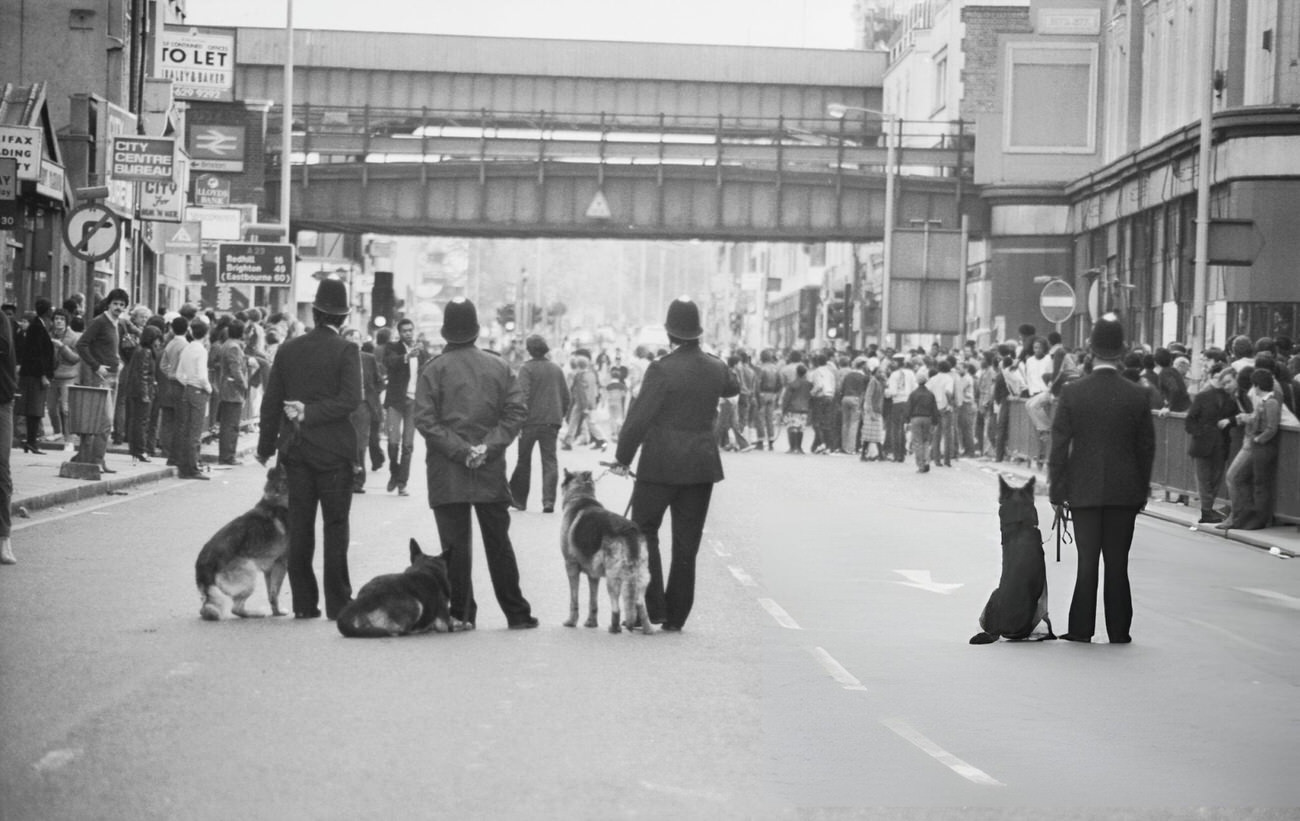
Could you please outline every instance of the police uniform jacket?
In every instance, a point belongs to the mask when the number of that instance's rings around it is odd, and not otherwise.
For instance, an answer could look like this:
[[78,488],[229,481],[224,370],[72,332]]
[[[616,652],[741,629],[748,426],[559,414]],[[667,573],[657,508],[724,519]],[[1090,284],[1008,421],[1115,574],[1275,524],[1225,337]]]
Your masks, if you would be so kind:
[[[433,507],[444,504],[509,502],[511,498],[506,476],[505,451],[518,434],[527,415],[522,391],[508,364],[498,356],[468,343],[449,345],[420,371],[416,385],[414,425],[425,438],[429,505]],[[473,445],[487,445],[486,463],[472,470],[464,465]]]
[[718,482],[724,478],[714,427],[719,398],[736,396],[739,392],[738,378],[719,358],[705,353],[694,345],[684,345],[648,366],[640,392],[629,408],[618,439],[617,462],[629,466],[638,449],[642,451],[635,471],[638,481],[675,485],[686,485]]
[[[259,458],[269,458],[281,444],[290,459],[299,459],[315,467],[326,469],[355,461],[358,437],[349,417],[362,401],[362,379],[359,348],[328,327],[319,326],[310,332],[287,341],[280,346],[266,383],[260,414]],[[296,436],[283,411],[283,403],[289,400],[305,402],[305,411]]]
[[1143,508],[1147,502],[1155,452],[1154,426],[1145,390],[1110,368],[1097,368],[1092,374],[1064,385],[1053,421],[1049,462],[1050,498],[1053,504],[1067,503],[1074,508],[1117,507]]

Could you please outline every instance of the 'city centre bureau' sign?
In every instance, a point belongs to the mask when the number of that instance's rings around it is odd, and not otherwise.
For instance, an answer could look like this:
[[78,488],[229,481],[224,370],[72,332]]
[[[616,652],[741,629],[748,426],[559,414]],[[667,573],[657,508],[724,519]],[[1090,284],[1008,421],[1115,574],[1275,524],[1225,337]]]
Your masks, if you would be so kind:
[[171,137],[115,136],[112,143],[109,176],[114,180],[143,182],[172,181],[175,171],[175,141]]

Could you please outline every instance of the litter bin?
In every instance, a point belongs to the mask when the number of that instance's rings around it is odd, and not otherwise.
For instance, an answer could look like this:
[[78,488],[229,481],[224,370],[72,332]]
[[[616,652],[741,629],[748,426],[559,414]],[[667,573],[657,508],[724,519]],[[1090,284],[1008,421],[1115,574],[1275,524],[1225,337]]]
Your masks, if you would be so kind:
[[109,389],[74,385],[69,387],[69,410],[68,425],[71,432],[80,435],[96,434],[103,430],[108,411]]

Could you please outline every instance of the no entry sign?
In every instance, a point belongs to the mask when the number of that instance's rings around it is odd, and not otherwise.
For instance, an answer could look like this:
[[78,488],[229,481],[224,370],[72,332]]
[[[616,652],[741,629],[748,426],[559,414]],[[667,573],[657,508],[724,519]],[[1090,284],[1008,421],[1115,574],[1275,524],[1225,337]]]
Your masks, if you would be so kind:
[[1073,315],[1076,305],[1076,297],[1073,288],[1067,283],[1061,280],[1052,280],[1045,285],[1040,296],[1040,310],[1045,319],[1055,324],[1063,323]]

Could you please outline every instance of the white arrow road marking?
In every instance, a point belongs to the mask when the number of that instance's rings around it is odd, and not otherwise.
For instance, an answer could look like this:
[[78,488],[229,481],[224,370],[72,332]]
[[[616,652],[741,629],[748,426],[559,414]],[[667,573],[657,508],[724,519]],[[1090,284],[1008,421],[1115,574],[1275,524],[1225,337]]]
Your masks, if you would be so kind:
[[1279,603],[1288,608],[1300,610],[1300,599],[1289,595],[1266,589],[1250,588],[1234,588],[1241,592],[1247,593]]
[[943,749],[899,718],[884,718],[881,723],[902,738],[963,777],[977,784],[989,786],[1006,786],[982,771]]
[[865,691],[868,689],[841,665],[826,651],[820,647],[814,647],[809,650],[834,680],[838,682],[845,690]]
[[773,600],[769,598],[761,598],[757,600],[763,608],[776,620],[779,625],[788,629],[797,630],[801,629],[795,620],[778,604]]
[[929,570],[896,570],[894,571],[910,581],[896,583],[901,585],[913,587],[945,595],[949,594],[954,590],[961,587],[964,583],[941,583],[933,581]]
[[51,772],[62,768],[78,757],[85,751],[81,748],[64,749],[54,750],[48,753],[35,763],[34,768],[40,772]]
[[748,587],[758,587],[757,583],[750,577],[744,569],[738,566],[729,565],[728,569],[741,585]]

